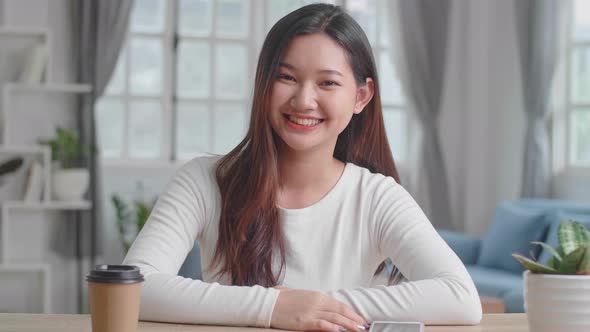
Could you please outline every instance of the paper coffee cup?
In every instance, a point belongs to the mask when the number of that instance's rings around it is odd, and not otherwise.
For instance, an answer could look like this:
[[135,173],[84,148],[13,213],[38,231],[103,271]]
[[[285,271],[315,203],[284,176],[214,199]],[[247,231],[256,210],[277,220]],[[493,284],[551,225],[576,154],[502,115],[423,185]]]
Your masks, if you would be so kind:
[[144,279],[138,268],[130,265],[98,265],[87,275],[89,300],[93,332],[136,332],[138,323],[141,292],[141,284]]

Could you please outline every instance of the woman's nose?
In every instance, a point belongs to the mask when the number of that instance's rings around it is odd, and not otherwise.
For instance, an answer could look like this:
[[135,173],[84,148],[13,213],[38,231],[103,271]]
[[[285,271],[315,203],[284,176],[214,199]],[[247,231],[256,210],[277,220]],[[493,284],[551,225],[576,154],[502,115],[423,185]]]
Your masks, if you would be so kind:
[[305,84],[300,86],[292,97],[290,102],[290,106],[299,111],[305,111],[312,110],[317,108],[317,95],[314,88],[311,84]]

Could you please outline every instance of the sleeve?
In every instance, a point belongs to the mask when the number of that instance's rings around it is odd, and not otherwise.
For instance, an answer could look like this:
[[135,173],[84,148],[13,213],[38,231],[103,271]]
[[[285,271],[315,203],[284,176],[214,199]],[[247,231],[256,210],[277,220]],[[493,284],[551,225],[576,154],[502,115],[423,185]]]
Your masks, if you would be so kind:
[[258,286],[228,286],[177,276],[179,269],[197,237],[202,231],[215,205],[213,201],[215,191],[209,186],[216,185],[206,173],[198,162],[193,161],[179,170],[158,200],[148,220],[133,244],[124,260],[124,264],[136,265],[140,268],[145,280],[142,286],[140,313],[140,320],[200,324],[269,327],[272,313],[279,291],[275,289]]
[[439,235],[418,205],[402,186],[388,178],[383,182],[392,181],[373,200],[372,206],[371,235],[377,249],[383,256],[391,259],[407,281],[393,285],[333,291],[328,294],[349,305],[369,321],[384,320],[409,321],[418,321],[428,324],[444,325],[451,324],[478,324],[482,317],[481,303],[475,286],[465,267],[460,260]]

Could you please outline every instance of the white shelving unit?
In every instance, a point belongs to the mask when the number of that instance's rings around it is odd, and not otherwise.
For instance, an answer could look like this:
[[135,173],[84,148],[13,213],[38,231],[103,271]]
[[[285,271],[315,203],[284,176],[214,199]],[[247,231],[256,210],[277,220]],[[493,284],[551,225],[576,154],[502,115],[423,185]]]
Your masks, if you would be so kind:
[[51,312],[51,295],[50,291],[51,279],[50,266],[47,264],[4,264],[0,266],[0,276],[4,276],[0,285],[0,293],[6,298],[11,298],[10,302],[0,302],[0,312],[8,313],[9,312]]
[[[77,96],[91,92],[92,87],[88,85],[59,83],[53,81],[53,70],[51,66],[51,36],[48,30],[19,28],[0,27],[0,66],[7,64],[1,60],[13,58],[40,43],[44,43],[47,50],[44,81],[32,83],[28,82],[22,83],[0,77],[0,131],[0,161],[17,156],[22,156],[25,161],[21,169],[28,167],[27,162],[38,160],[42,166],[43,187],[41,196],[38,201],[25,201],[18,197],[13,197],[0,201],[0,292],[0,312],[29,312],[52,313],[52,291],[63,292],[63,282],[59,283],[59,273],[63,273],[44,258],[39,261],[33,261],[29,258],[23,259],[17,255],[27,244],[17,243],[28,240],[21,237],[14,237],[13,231],[27,223],[55,223],[68,218],[55,218],[56,214],[65,212],[90,210],[92,206],[90,201],[64,202],[52,200],[51,166],[51,152],[49,148],[38,144],[38,140],[55,136],[55,127],[76,128]],[[27,290],[22,294],[13,291],[6,293],[10,289]],[[16,299],[9,294],[14,294],[25,297]],[[13,245],[21,249],[10,249]]]

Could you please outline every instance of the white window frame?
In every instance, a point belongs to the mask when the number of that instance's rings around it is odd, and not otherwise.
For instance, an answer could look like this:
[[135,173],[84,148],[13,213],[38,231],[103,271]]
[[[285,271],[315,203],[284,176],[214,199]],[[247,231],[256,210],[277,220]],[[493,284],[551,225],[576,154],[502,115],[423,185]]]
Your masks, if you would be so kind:
[[[123,94],[104,94],[108,98],[122,98],[125,108],[125,117],[122,153],[122,158],[102,157],[102,164],[107,166],[156,167],[171,165],[177,167],[186,160],[176,160],[176,120],[177,112],[175,108],[177,100],[205,102],[209,107],[210,115],[210,149],[214,146],[215,134],[213,129],[215,122],[215,103],[244,103],[247,114],[245,118],[249,120],[252,94],[251,85],[254,79],[258,54],[265,37],[269,15],[268,1],[262,0],[249,0],[249,30],[247,36],[240,38],[216,36],[215,31],[217,24],[216,20],[217,2],[212,0],[212,20],[211,33],[207,36],[180,34],[176,27],[177,23],[177,9],[179,4],[179,0],[164,1],[166,12],[163,33],[129,32],[123,47],[127,49],[126,55],[125,78],[125,89]],[[131,95],[130,88],[130,58],[131,54],[128,43],[133,37],[160,37],[163,43],[163,53],[162,118],[162,140],[161,145],[162,157],[154,159],[134,158],[129,158],[129,131],[130,119],[129,101],[147,98],[151,100],[157,97]],[[210,62],[210,93],[208,97],[202,98],[180,98],[175,95],[177,51],[180,39],[203,41],[209,42]],[[219,42],[246,43],[249,84],[245,97],[237,99],[216,96],[215,76],[213,72],[216,64],[215,47]],[[379,11],[383,9],[386,0],[374,0],[376,8],[376,28],[375,43],[372,48],[377,66],[381,69],[380,56],[381,51],[390,51],[390,46],[381,44],[380,40],[382,32]],[[404,112],[406,121],[406,156],[409,149],[409,135],[411,120],[407,105],[382,102],[382,107],[392,109],[396,112]],[[335,0],[335,4],[345,9],[349,0]],[[261,16],[262,20],[256,21]]]
[[556,73],[554,84],[552,106],[553,110],[551,127],[552,129],[552,166],[553,172],[557,174],[566,173],[576,175],[590,176],[590,164],[577,164],[573,162],[572,125],[572,115],[578,108],[586,108],[590,109],[590,103],[574,103],[571,96],[572,88],[572,63],[574,51],[579,48],[587,47],[590,48],[590,40],[580,42],[574,40],[574,1],[566,1],[563,19],[564,24],[561,26],[560,37],[561,42],[559,56],[561,60]]

